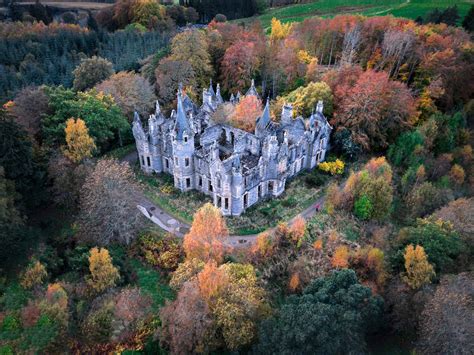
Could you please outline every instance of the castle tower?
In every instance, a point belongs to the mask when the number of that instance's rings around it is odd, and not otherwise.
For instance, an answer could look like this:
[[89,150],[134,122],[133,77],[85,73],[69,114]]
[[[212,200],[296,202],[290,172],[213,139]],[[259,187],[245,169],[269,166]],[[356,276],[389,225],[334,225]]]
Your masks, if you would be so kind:
[[290,125],[293,119],[293,109],[291,104],[287,103],[285,103],[282,108],[281,117],[281,124],[284,125]]
[[187,191],[195,188],[194,167],[193,158],[195,145],[194,140],[194,132],[185,113],[182,100],[182,93],[180,89],[178,92],[178,100],[175,125],[172,133],[173,161],[174,168],[173,170],[175,187],[183,191]]
[[269,100],[267,97],[267,101],[265,107],[261,116],[257,120],[255,130],[255,135],[260,138],[266,135],[267,131],[267,128],[271,121],[270,114],[270,109]]
[[139,115],[136,111],[134,114],[134,119],[132,129],[133,134],[135,139],[138,156],[141,168],[147,173],[152,173],[152,162],[150,150],[150,145],[148,140],[148,136],[145,132],[142,125]]
[[[160,121],[160,116],[157,117],[155,113],[149,116],[148,124],[149,130],[148,132],[149,136],[149,146],[151,165],[151,169],[155,172],[159,173],[163,172],[162,149],[162,139]],[[160,114],[159,110],[157,114]]]

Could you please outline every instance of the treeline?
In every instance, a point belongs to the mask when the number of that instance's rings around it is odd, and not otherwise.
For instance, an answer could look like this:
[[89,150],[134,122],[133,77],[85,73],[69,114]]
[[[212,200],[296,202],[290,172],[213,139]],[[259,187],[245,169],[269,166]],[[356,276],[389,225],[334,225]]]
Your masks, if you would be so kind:
[[229,19],[233,19],[249,17],[262,12],[266,6],[266,0],[180,0],[180,5],[190,6],[196,9],[200,16],[200,22],[207,23],[210,21],[218,14],[223,14]]
[[58,25],[50,26],[38,25],[28,26],[18,23],[8,24],[0,24],[0,86],[0,101],[4,102],[11,98],[23,87],[41,84],[71,86],[73,80],[72,71],[79,63],[81,59],[97,54],[109,59],[113,63],[116,70],[132,70],[137,68],[140,60],[154,52],[158,48],[165,46],[168,40],[168,36],[156,31],[151,31],[143,33],[136,31],[124,31],[112,33],[90,31],[74,25]]

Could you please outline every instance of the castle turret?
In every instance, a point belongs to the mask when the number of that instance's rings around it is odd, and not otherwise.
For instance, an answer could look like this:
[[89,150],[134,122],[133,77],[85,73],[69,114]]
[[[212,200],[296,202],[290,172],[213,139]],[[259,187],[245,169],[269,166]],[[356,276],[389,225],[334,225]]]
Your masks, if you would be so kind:
[[219,105],[223,103],[224,101],[221,95],[220,88],[220,84],[217,84],[216,93],[216,101],[217,105]]
[[246,93],[245,96],[257,96],[255,97],[259,98],[259,95],[256,89],[254,79],[252,79],[251,82],[251,86]]
[[256,123],[255,134],[258,137],[263,137],[267,132],[267,128],[269,125],[271,121],[270,114],[270,110],[269,99],[267,99],[267,101],[261,117],[258,118]]
[[195,185],[194,178],[194,165],[193,161],[194,151],[194,132],[184,111],[182,93],[179,89],[177,100],[178,101],[177,108],[175,125],[173,131],[172,137],[173,141],[173,161],[174,167],[173,171],[174,177],[175,187],[183,191],[193,189]]
[[317,104],[316,111],[317,112],[321,114],[323,114],[323,110],[324,106],[323,105],[323,101],[321,100],[319,100]]
[[282,108],[281,117],[281,121],[282,125],[287,125],[291,123],[293,119],[293,109],[291,104],[285,103]]

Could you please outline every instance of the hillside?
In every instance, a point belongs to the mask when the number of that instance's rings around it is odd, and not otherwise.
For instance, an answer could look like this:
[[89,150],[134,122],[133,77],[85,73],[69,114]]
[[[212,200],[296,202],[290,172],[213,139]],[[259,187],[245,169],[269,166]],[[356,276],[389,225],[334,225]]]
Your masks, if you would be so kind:
[[[457,5],[461,19],[465,16],[473,2],[465,0],[436,0],[432,1],[428,0],[321,0],[310,3],[293,5],[279,8],[269,8],[263,15],[256,17],[261,21],[264,28],[268,28],[273,17],[277,18],[283,22],[300,22],[313,16],[330,17],[340,14],[346,13],[361,14],[367,16],[382,16],[391,14],[397,17],[405,17],[413,19],[419,16],[424,16],[429,12],[437,8],[443,9],[450,6]],[[255,18],[244,19],[252,22]]]

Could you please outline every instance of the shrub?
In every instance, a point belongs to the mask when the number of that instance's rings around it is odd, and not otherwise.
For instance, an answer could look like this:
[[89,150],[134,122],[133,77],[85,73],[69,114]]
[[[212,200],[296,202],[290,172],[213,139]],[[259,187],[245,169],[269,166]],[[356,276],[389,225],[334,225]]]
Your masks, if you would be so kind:
[[337,161],[331,162],[325,162],[318,164],[318,168],[323,171],[328,172],[332,175],[340,175],[344,173],[344,166],[345,166],[344,162],[338,159],[335,160]]

